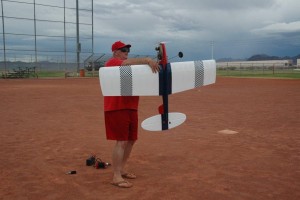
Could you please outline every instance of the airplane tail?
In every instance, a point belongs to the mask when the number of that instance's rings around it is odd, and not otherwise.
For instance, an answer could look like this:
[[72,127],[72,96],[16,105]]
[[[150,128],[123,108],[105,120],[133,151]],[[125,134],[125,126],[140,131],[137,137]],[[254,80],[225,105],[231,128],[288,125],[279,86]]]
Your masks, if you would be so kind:
[[[162,119],[162,115],[160,114],[153,116],[144,120],[141,125],[143,129],[150,131],[161,131],[163,130]],[[186,119],[186,115],[182,113],[176,112],[172,112],[168,113],[168,129],[170,129],[178,126],[182,124]]]

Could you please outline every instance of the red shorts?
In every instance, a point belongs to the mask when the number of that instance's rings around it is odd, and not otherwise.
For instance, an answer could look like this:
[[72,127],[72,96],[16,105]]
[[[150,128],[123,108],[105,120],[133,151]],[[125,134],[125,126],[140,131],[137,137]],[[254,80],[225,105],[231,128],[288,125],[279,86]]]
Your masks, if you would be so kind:
[[126,110],[106,111],[105,114],[105,118],[106,136],[108,140],[113,140],[124,141],[133,140],[133,141],[137,140],[138,126],[138,114],[137,110],[132,110],[124,109]]

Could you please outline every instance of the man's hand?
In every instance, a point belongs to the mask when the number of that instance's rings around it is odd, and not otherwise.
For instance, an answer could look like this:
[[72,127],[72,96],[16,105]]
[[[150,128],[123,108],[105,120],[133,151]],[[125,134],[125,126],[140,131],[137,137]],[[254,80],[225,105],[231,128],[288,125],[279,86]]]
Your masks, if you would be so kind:
[[152,58],[146,57],[144,58],[129,58],[125,60],[122,62],[122,66],[133,65],[140,65],[145,64],[149,65],[153,73],[156,73],[160,71],[160,67],[157,61],[150,59]]
[[151,69],[153,73],[156,73],[160,71],[160,67],[158,63],[158,62],[155,61],[150,58],[147,58],[147,62]]

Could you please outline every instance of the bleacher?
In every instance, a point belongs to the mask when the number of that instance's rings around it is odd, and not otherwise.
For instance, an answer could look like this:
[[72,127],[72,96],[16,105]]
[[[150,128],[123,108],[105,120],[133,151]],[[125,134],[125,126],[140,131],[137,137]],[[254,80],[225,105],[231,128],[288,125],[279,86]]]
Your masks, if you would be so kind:
[[20,67],[17,68],[19,69],[12,69],[14,70],[10,72],[10,71],[2,73],[2,77],[3,79],[8,78],[28,78],[32,77],[34,78],[38,78],[38,74],[36,72],[36,67],[27,67],[24,69]]

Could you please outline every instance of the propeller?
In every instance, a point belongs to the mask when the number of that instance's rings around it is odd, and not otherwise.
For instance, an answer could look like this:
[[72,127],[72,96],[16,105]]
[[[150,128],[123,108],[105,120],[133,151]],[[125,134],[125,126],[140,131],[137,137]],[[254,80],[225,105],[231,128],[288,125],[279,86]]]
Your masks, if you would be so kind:
[[181,51],[179,52],[178,53],[176,56],[169,58],[169,60],[173,59],[177,57],[182,58],[183,57],[183,53]]

